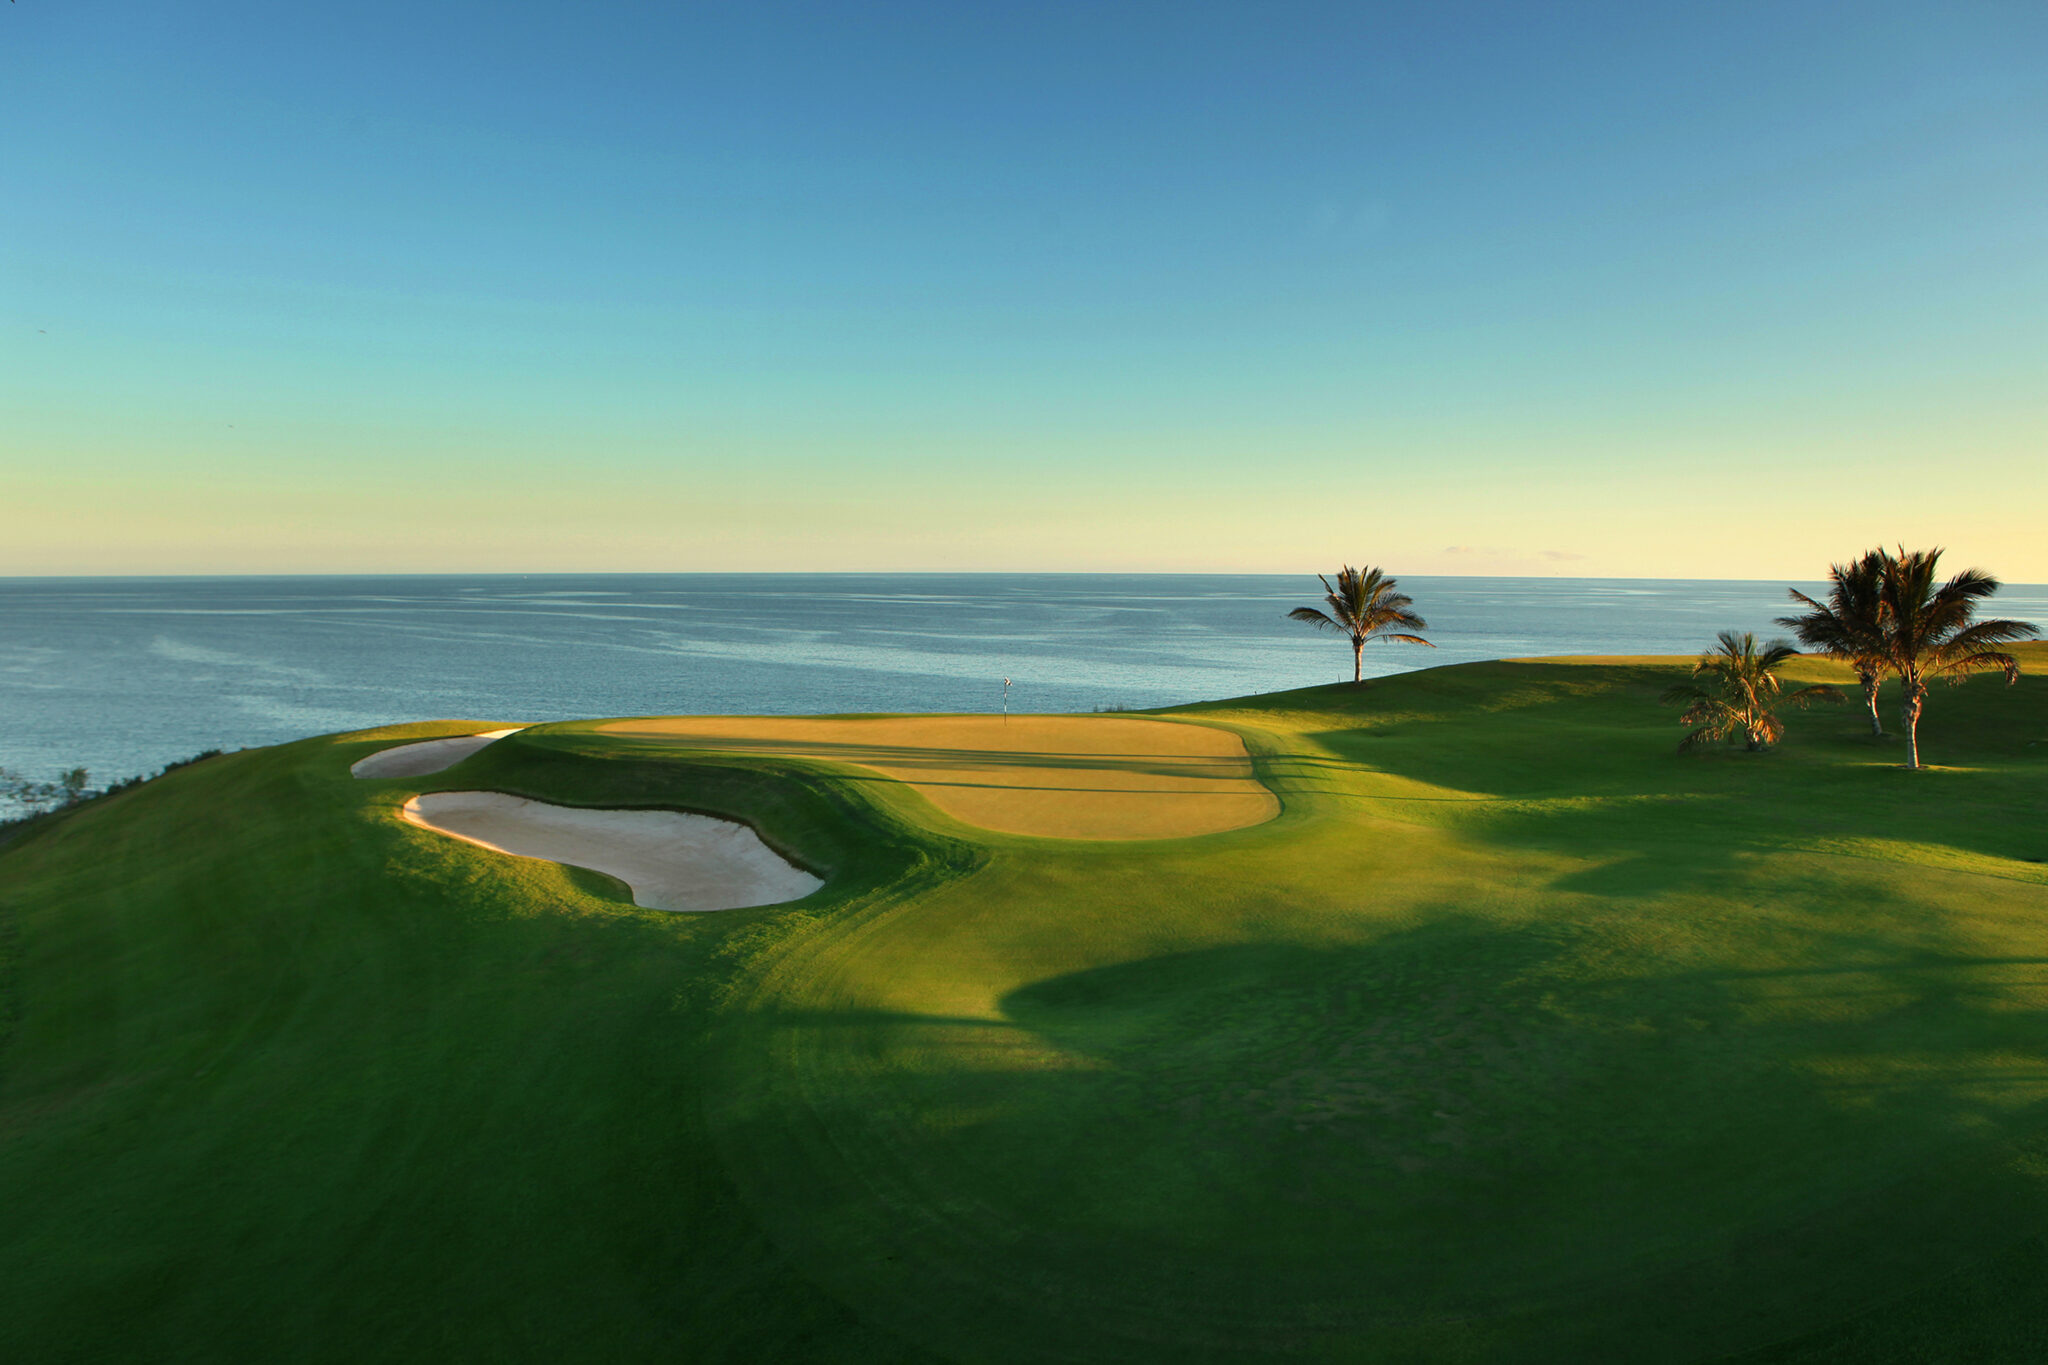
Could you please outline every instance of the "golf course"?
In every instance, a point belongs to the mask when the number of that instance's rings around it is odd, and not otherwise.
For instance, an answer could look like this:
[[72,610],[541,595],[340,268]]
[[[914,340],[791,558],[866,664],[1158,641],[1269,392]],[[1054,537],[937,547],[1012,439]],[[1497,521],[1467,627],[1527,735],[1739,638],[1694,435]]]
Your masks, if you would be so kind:
[[[2019,682],[1986,673],[1928,697],[1915,772],[1854,706],[1789,712],[1776,747],[1678,752],[1680,658],[1553,658],[1475,663],[1128,715],[611,718],[529,725],[494,715],[332,735],[214,757],[19,829],[0,854],[0,1360],[621,1360],[889,1362],[2013,1362],[2048,1360],[2048,644],[2018,644]],[[802,898],[705,912],[650,909],[605,868],[513,855],[419,822],[438,792],[595,812],[676,812],[745,827]],[[1856,689],[1846,666],[1799,656],[1784,679]]]

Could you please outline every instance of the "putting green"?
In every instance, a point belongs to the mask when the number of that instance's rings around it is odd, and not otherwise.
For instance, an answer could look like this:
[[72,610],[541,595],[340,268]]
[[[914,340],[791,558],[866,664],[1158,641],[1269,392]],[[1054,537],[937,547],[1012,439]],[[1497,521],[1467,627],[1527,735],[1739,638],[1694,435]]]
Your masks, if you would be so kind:
[[1086,840],[1149,840],[1210,834],[1260,824],[1279,814],[1279,800],[1258,781],[1241,738],[1229,731],[1191,724],[1126,716],[898,716],[843,718],[685,717],[616,721],[597,726],[597,733],[678,741],[688,747],[726,752],[819,758],[858,766],[913,787],[941,809],[965,823],[1008,833]]

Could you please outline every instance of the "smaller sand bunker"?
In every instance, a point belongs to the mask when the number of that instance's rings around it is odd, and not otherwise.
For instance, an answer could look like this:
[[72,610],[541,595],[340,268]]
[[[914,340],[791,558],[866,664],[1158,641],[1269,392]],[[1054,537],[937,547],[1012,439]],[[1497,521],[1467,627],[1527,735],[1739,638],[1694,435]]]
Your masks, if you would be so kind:
[[503,853],[597,870],[627,883],[638,906],[669,911],[715,911],[781,903],[805,897],[824,883],[781,857],[748,826],[703,815],[661,810],[616,810],[563,807],[497,792],[429,792],[409,799],[400,812],[407,822]]
[[351,765],[351,774],[360,779],[381,779],[421,776],[442,772],[498,739],[516,732],[523,727],[512,727],[471,734],[410,743],[378,751]]
[[1236,733],[1165,719],[1095,715],[933,715],[857,717],[675,717],[612,721],[598,727],[604,734],[667,740],[689,747],[730,752],[820,758],[867,769],[875,780],[908,784],[945,812],[968,824],[1011,833],[1088,840],[1162,839],[1211,834],[1259,824],[1280,814],[1279,800],[1258,781],[1251,757]]

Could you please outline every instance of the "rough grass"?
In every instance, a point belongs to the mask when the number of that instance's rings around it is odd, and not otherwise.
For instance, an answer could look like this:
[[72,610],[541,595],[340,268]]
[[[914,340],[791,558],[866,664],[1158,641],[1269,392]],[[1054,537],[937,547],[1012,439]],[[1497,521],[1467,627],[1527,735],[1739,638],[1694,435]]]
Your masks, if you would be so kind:
[[[1779,752],[1679,757],[1674,713],[1654,703],[1676,660],[1473,665],[1185,709],[1241,735],[1283,811],[1256,828],[1151,845],[1029,839],[965,830],[913,791],[816,758],[692,756],[567,725],[522,733],[431,779],[357,783],[346,765],[384,742],[458,730],[453,724],[218,758],[46,825],[1,853],[0,1176],[0,1355],[18,1359],[435,1357],[912,1360],[2026,1361],[2048,1357],[2048,863],[2048,680],[1936,691],[1921,732],[1930,772],[1908,774],[1851,708],[1796,714]],[[666,805],[740,817],[831,882],[799,905],[687,918],[635,910],[605,878],[505,859],[401,825],[392,812],[411,791],[464,786],[592,805]]]

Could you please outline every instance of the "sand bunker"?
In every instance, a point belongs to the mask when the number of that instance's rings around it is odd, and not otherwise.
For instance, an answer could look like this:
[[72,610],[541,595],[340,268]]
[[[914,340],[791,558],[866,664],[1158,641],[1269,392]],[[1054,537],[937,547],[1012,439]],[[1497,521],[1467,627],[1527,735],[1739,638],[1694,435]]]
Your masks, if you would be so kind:
[[694,748],[829,759],[870,769],[882,780],[906,783],[962,822],[1005,832],[1090,840],[1157,839],[1214,833],[1262,823],[1279,814],[1279,802],[1256,778],[1240,738],[1227,731],[1165,720],[1091,715],[1081,716],[933,716],[828,718],[686,717],[625,720],[599,726],[604,733],[671,740]]
[[655,810],[607,810],[564,807],[494,792],[442,792],[416,795],[401,808],[407,822],[507,854],[552,861],[600,871],[627,883],[637,905],[669,911],[713,911],[779,903],[801,898],[822,886],[820,879],[786,861],[745,825],[696,814]]
[[375,779],[421,776],[443,771],[499,738],[515,733],[522,727],[512,727],[484,732],[405,744],[378,751],[354,763],[350,771],[356,778]]

